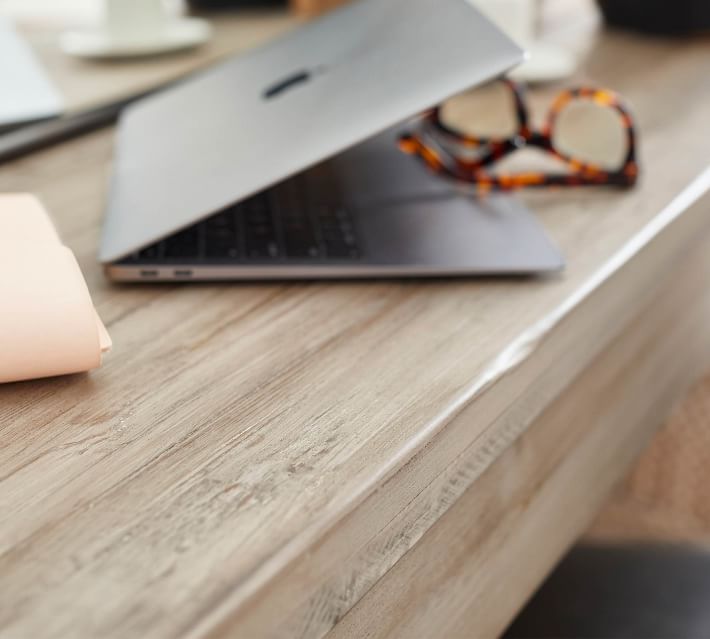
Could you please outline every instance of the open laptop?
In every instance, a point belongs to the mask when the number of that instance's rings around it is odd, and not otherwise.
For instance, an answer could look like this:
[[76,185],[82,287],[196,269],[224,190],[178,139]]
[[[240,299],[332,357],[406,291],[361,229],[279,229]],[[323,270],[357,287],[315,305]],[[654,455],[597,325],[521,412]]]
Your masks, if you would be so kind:
[[515,198],[493,197],[479,201],[438,177],[428,174],[414,159],[399,152],[396,142],[398,124],[462,91],[504,73],[523,59],[523,52],[472,7],[468,0],[360,0],[309,24],[267,46],[221,64],[185,82],[128,108],[119,122],[116,157],[100,254],[110,278],[123,281],[384,277],[538,273],[560,269],[561,257],[528,211]]

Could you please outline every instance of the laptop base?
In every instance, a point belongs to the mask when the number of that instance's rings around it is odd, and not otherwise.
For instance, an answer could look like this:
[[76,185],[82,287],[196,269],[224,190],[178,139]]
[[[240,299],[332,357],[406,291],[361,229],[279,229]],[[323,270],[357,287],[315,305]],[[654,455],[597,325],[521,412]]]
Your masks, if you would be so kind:
[[371,278],[531,274],[561,270],[563,260],[531,213],[519,200],[510,196],[493,195],[478,199],[451,183],[426,171],[419,163],[397,150],[398,126],[300,174],[218,212],[107,267],[108,276],[116,281],[259,280]]
[[274,258],[241,256],[233,259],[216,258],[128,260],[105,267],[111,280],[125,282],[263,280],[289,280],[454,277],[539,274],[558,271],[564,267],[563,260],[529,211],[518,200],[507,197],[493,197],[480,202],[464,195],[380,205],[351,214],[357,243],[350,257],[290,257],[284,254]]

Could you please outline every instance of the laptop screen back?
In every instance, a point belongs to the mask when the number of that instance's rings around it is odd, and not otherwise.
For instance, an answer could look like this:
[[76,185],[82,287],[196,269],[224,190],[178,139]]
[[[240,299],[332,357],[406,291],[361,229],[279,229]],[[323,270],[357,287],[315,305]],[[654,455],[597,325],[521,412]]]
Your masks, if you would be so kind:
[[288,34],[285,38],[221,64],[173,88],[135,104],[123,115],[119,126],[116,159],[100,256],[103,262],[114,261],[342,151],[462,91],[505,72],[523,59],[523,52],[474,9],[467,0],[360,0]]

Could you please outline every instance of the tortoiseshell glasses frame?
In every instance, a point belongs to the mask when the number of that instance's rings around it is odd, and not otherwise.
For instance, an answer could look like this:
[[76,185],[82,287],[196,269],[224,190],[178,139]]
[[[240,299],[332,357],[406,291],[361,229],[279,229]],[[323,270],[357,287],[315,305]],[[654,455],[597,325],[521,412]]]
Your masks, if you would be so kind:
[[[475,186],[480,193],[495,190],[513,190],[526,187],[607,185],[630,187],[637,182],[639,171],[636,155],[636,133],[632,115],[619,96],[610,90],[583,87],[561,92],[554,101],[544,127],[538,131],[532,129],[523,88],[512,80],[501,80],[511,91],[514,99],[517,122],[517,132],[506,139],[477,138],[453,129],[442,120],[442,105],[424,113],[420,118],[421,131],[402,134],[399,143],[401,150],[420,159],[434,172]],[[588,100],[603,107],[616,110],[619,114],[626,138],[627,148],[625,159],[619,169],[610,171],[567,155],[554,146],[554,130],[559,115],[573,100]],[[556,156],[570,167],[569,174],[551,174],[534,172],[511,174],[493,174],[487,169],[498,160],[524,147],[536,147]],[[449,145],[456,146],[463,150],[476,151],[477,155],[472,158],[450,152]],[[447,145],[427,143],[426,139],[432,133]]]

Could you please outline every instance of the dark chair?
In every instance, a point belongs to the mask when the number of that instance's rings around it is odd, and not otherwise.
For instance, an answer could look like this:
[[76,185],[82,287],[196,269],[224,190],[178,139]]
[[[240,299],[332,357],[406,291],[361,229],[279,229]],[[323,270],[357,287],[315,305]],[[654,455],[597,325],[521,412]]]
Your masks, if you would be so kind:
[[572,550],[543,585],[503,636],[507,639],[710,639],[710,553],[688,547],[641,544],[637,545],[581,545]]

